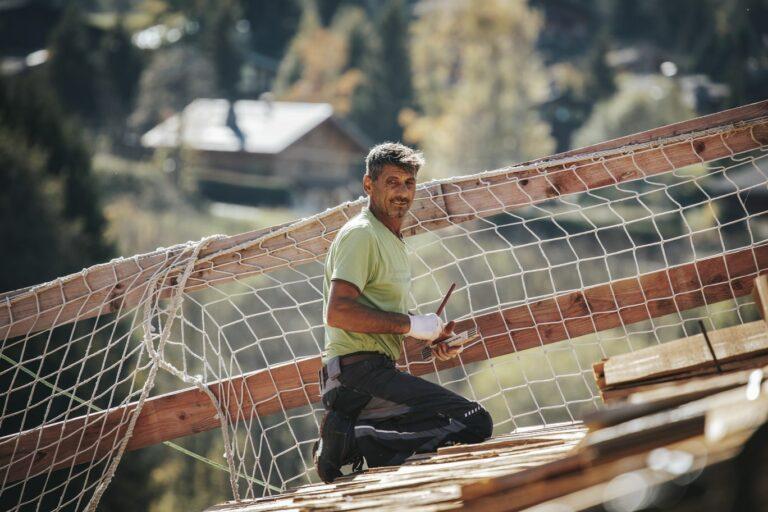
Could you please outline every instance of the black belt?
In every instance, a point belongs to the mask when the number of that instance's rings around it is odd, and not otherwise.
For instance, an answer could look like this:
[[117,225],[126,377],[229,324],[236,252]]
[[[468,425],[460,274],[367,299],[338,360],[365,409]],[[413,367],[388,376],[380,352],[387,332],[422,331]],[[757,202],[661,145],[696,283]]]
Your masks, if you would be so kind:
[[[389,359],[385,354],[379,352],[367,351],[362,351],[340,356],[338,357],[339,363],[339,368],[343,368],[365,360],[382,357]],[[319,379],[321,391],[321,395],[324,392],[325,385],[329,378],[327,366],[323,365],[320,370],[319,375]]]
[[345,355],[339,357],[340,364],[342,367],[351,365],[365,360],[374,358],[379,357],[388,357],[384,354],[379,352],[367,351],[362,352],[357,352]]

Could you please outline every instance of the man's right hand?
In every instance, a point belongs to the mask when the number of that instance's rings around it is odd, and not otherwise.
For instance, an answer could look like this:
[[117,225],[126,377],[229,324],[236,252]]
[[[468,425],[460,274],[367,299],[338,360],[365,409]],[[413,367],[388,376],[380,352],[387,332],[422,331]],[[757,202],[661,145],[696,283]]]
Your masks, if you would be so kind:
[[439,316],[434,313],[430,313],[425,315],[409,315],[410,321],[410,330],[406,335],[420,340],[431,341],[436,339],[441,336],[444,328],[444,322]]

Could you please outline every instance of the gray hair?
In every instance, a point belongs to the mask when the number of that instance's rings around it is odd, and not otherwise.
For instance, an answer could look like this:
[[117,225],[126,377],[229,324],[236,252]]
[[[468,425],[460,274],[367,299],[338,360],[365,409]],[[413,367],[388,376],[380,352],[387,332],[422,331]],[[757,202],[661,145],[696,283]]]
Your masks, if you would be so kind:
[[366,175],[370,176],[373,181],[377,180],[385,165],[394,165],[415,176],[423,165],[424,161],[422,153],[399,143],[389,142],[385,142],[374,147],[370,150],[366,158]]

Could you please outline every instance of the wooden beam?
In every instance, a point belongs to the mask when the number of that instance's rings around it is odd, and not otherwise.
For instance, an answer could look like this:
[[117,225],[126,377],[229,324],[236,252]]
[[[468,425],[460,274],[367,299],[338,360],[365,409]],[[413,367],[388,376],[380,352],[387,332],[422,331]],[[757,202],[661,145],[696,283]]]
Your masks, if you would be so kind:
[[[458,322],[459,331],[476,325],[483,339],[466,349],[459,358],[444,362],[423,362],[420,356],[421,342],[406,341],[405,361],[411,374],[421,375],[567,339],[749,294],[756,273],[768,270],[768,244],[671,268],[584,289]],[[88,461],[109,452],[127,424],[133,404],[110,411],[45,426],[0,439],[0,465],[11,480],[55,468]],[[267,415],[320,401],[316,376],[321,364],[320,357],[308,357],[209,385],[234,422],[249,418],[254,414]],[[132,450],[219,427],[215,409],[203,393],[194,388],[153,398],[145,402],[127,449]]]
[[[627,455],[619,459],[596,463],[583,456],[574,455],[503,477],[462,485],[462,509],[469,511],[510,511],[527,510],[531,507],[607,482],[622,474],[644,470],[648,467],[648,452]],[[719,443],[708,443],[704,436],[698,436],[667,444],[659,444],[670,450],[678,450],[692,455],[694,459],[689,471],[695,472],[736,456],[748,439],[748,433],[731,435]],[[599,506],[603,501],[601,494],[593,501]]]
[[[719,116],[701,118],[637,135],[636,140],[644,143],[672,134],[688,133],[715,127],[710,123],[724,123],[722,132],[704,132],[677,144],[647,147],[632,154],[619,151],[621,138],[605,147],[614,154],[594,155],[595,146],[565,154],[568,159],[544,159],[507,169],[501,174],[476,175],[443,182],[432,182],[420,187],[403,232],[406,236],[508,211],[564,195],[576,193],[667,172],[687,165],[709,161],[751,150],[768,143],[768,101],[728,111]],[[134,307],[146,296],[149,279],[163,273],[190,254],[191,248],[178,248],[169,252],[161,251],[94,267],[35,288],[5,294],[0,309],[0,337],[5,339],[26,335],[75,321]],[[339,228],[363,207],[362,199],[333,209],[310,220],[298,222],[285,229],[280,226],[214,241],[201,254],[201,260],[187,284],[187,291],[202,289],[209,285],[317,260],[325,255]],[[170,274],[163,286],[166,296],[176,283]]]
[[746,385],[755,372],[762,372],[762,379],[768,378],[768,366],[763,368],[736,371],[728,373],[694,377],[687,379],[677,380],[672,383],[666,383],[648,386],[641,391],[635,392],[628,397],[627,403],[640,404],[665,400],[672,397],[695,397],[693,399],[711,394],[718,391],[725,390],[742,385]]

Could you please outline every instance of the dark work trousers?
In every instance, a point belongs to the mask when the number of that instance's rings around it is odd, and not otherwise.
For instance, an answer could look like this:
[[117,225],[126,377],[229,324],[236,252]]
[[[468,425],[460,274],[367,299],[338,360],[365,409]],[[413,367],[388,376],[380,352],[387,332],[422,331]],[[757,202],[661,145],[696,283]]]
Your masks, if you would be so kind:
[[438,447],[458,443],[476,443],[487,439],[492,433],[493,424],[489,413],[478,404],[438,385],[398,370],[392,360],[383,355],[377,355],[341,368],[339,386],[324,393],[323,402],[326,409],[342,414],[353,422],[356,442],[369,467],[400,464],[412,454],[436,451]]

